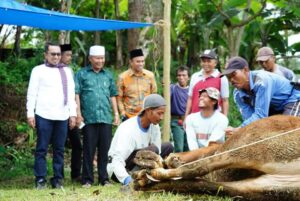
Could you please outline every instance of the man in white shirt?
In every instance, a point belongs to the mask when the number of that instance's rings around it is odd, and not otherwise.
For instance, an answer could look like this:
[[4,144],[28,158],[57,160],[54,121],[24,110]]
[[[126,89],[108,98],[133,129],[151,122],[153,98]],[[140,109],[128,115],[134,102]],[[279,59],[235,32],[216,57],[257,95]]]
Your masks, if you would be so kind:
[[76,116],[75,89],[74,83],[71,70],[66,66],[59,63],[61,58],[61,50],[59,45],[48,43],[45,46],[45,63],[33,68],[30,79],[27,95],[27,116],[29,125],[33,128],[37,128],[37,139],[35,155],[34,170],[36,186],[37,189],[42,189],[46,187],[46,182],[47,166],[46,157],[48,150],[48,145],[52,142],[53,152],[53,171],[54,175],[51,179],[51,184],[53,188],[60,188],[62,187],[64,155],[64,147],[67,135],[68,123],[70,128],[74,127],[76,123]]
[[128,185],[132,180],[132,179],[128,171],[131,171],[135,166],[133,160],[137,152],[142,149],[145,150],[150,150],[159,154],[164,158],[170,154],[173,150],[173,146],[169,143],[165,143],[161,144],[161,134],[159,124],[159,122],[163,119],[166,105],[166,102],[164,98],[157,94],[152,94],[147,96],[144,100],[143,104],[143,108],[139,115],[131,118],[127,120],[120,124],[116,131],[111,144],[109,152],[109,162],[107,167],[108,173],[112,178],[114,180],[120,182],[124,185]]
[[190,162],[196,160],[202,156],[205,155],[213,154],[216,150],[225,140],[225,130],[228,125],[228,118],[218,110],[218,101],[220,97],[220,93],[217,89],[212,87],[208,87],[199,91],[199,102],[200,112],[194,113],[187,116],[186,121],[186,128],[187,140],[190,152],[185,152],[172,154],[167,160],[174,160],[174,158],[181,163],[185,163]]

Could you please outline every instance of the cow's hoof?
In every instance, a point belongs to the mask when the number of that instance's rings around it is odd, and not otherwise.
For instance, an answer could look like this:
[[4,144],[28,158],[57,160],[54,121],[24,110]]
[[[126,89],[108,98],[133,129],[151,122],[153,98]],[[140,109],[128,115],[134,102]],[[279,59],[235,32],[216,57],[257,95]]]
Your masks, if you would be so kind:
[[170,169],[176,168],[182,165],[184,163],[182,162],[181,162],[179,157],[175,154],[177,153],[173,154],[171,154],[164,160],[165,168],[166,166],[169,170]]
[[134,163],[138,165],[143,168],[148,168],[153,169],[163,167],[162,158],[158,155],[155,153],[151,151],[145,150],[141,150],[137,152],[135,157],[134,159]]

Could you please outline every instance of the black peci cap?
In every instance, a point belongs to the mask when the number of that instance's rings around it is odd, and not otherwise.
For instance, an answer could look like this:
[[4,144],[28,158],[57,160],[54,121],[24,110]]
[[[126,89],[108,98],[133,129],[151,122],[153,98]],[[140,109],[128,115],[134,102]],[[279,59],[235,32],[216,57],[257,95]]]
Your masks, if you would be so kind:
[[142,49],[133,49],[135,50],[131,50],[129,54],[130,54],[130,59],[132,59],[136,57],[143,56],[144,56]]

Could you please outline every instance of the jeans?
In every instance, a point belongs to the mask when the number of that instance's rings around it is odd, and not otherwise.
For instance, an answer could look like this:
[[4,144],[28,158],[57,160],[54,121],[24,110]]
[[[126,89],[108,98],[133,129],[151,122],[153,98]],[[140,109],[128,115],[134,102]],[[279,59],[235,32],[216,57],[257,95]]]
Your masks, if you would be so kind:
[[173,138],[174,144],[174,151],[177,152],[182,152],[189,151],[186,134],[184,128],[183,130],[183,126],[178,124],[178,118],[172,118],[171,121],[171,130]]
[[63,179],[63,173],[62,175],[63,170],[64,158],[64,148],[67,135],[68,124],[68,120],[49,120],[37,115],[35,117],[36,120],[37,138],[34,166],[34,174],[36,178],[36,182],[41,180],[46,180],[47,171],[47,167],[46,156],[48,152],[48,145],[52,143],[53,153],[53,178],[50,180],[53,185]]

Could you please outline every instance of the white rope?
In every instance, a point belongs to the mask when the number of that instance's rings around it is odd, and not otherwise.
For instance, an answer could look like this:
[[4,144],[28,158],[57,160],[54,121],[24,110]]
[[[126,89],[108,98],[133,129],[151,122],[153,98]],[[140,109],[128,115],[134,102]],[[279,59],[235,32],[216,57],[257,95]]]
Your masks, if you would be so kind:
[[239,147],[229,150],[223,152],[210,156],[203,158],[198,159],[198,160],[187,163],[182,165],[177,168],[179,168],[190,165],[194,163],[196,163],[200,161],[205,160],[222,155],[235,151],[251,146],[268,140],[285,135],[295,131],[300,130],[300,128],[298,128],[282,133],[280,133],[276,135],[265,138],[261,140],[256,141],[249,144],[243,145]]
[[294,116],[298,116],[299,109],[300,103],[300,102],[298,102],[296,111],[294,115]]

